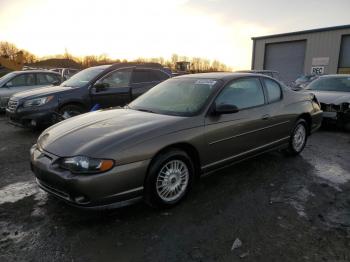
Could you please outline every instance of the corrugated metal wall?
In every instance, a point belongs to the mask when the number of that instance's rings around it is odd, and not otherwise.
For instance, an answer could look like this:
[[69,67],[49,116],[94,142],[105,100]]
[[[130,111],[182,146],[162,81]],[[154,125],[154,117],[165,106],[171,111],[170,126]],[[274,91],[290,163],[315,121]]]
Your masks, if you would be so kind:
[[[303,33],[296,35],[290,35],[257,39],[255,39],[252,63],[252,69],[257,70],[263,70],[264,68],[265,48],[267,44],[274,43],[279,43],[283,42],[305,40],[306,42],[306,51],[304,65],[304,74],[310,74],[313,66],[313,62],[318,61],[317,66],[323,66],[325,74],[334,74],[338,72],[338,65],[340,54],[341,39],[343,35],[350,35],[350,28],[348,29],[344,29],[327,31],[308,33]],[[319,61],[325,61],[324,65],[320,65]]]
[[350,74],[350,35],[347,35],[342,37],[341,48],[339,60],[339,66],[338,73],[346,73]]
[[273,43],[267,44],[265,50],[264,69],[268,70],[279,71],[280,75],[279,76],[286,84],[290,84],[299,76],[303,73],[304,69],[305,51],[306,45],[306,41],[292,41],[294,42]]

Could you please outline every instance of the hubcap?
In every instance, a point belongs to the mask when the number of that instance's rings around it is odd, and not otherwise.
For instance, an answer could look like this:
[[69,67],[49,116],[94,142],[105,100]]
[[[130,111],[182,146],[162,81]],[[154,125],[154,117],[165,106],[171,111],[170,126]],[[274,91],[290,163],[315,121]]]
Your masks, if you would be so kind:
[[80,114],[78,113],[80,112],[74,111],[64,111],[62,115],[63,119],[67,119]]
[[294,149],[298,152],[302,149],[305,142],[306,136],[306,130],[304,126],[305,125],[299,124],[296,128],[294,132],[293,141],[293,145]]
[[156,183],[156,187],[158,195],[161,199],[167,202],[173,201],[178,199],[184,194],[188,184],[189,177],[189,173],[187,165],[183,161],[179,160],[173,160],[168,162],[163,166],[158,174]]

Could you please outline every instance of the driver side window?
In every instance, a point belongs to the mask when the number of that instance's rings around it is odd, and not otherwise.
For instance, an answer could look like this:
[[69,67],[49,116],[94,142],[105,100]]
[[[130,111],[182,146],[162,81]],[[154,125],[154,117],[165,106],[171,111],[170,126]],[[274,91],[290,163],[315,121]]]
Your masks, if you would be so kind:
[[6,84],[7,86],[12,87],[30,86],[34,86],[35,85],[35,81],[34,74],[22,74],[15,77]]
[[125,70],[118,70],[111,73],[104,78],[102,79],[101,83],[105,84],[108,87],[113,88],[128,87],[130,82],[131,74],[131,70],[129,69]]
[[222,92],[219,95],[216,100],[216,105],[222,105],[220,104],[231,105],[235,105],[239,110],[243,109],[263,105],[265,101],[263,90],[261,85],[259,79],[255,78],[248,78],[244,79],[240,79],[233,82],[224,88]]

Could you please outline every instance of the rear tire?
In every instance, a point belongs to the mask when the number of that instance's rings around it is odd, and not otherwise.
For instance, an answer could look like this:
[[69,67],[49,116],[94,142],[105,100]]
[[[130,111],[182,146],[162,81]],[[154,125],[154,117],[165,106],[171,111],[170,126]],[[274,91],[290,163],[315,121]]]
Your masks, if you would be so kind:
[[308,131],[307,126],[307,122],[303,119],[299,119],[296,123],[291,134],[288,147],[286,150],[287,155],[291,156],[295,156],[300,154],[303,150],[305,147],[307,140],[307,135]]
[[145,188],[144,199],[146,203],[155,208],[168,208],[177,204],[183,200],[193,186],[194,176],[194,166],[190,157],[183,151],[176,149],[172,149],[157,156],[151,165],[145,181]]

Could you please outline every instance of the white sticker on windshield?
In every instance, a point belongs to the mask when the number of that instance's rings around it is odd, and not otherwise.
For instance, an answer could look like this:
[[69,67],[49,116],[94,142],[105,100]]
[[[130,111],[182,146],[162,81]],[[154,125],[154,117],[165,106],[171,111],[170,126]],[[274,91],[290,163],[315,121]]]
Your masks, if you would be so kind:
[[217,81],[209,79],[200,79],[196,81],[195,84],[200,84],[211,85],[211,86],[216,84]]

